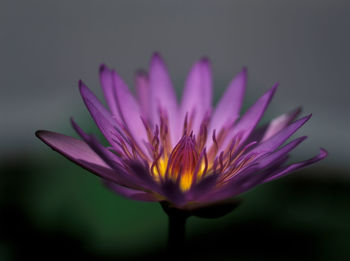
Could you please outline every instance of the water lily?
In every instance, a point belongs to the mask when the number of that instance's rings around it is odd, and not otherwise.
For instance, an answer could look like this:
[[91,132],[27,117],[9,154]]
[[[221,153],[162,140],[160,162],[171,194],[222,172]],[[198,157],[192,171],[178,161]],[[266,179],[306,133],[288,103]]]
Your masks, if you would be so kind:
[[246,87],[247,73],[245,68],[230,82],[227,89],[214,109],[212,103],[212,77],[209,59],[201,59],[193,65],[185,83],[183,96],[180,103],[178,103],[167,69],[160,55],[153,54],[148,72],[138,72],[135,77],[136,95],[132,93],[117,72],[108,68],[104,64],[100,68],[100,79],[107,106],[106,108],[83,82],[79,82],[80,93],[93,119],[109,143],[104,147],[93,135],[87,134],[72,120],[72,125],[82,139],[78,139],[50,131],[38,131],[37,136],[53,149],[72,161],[100,177],[106,185],[120,195],[137,200],[166,202],[166,206],[174,209],[192,211],[236,196],[260,184],[274,180],[327,157],[327,152],[323,149],[313,158],[297,163],[287,164],[288,154],[307,137],[300,137],[284,144],[304,123],[310,119],[311,115],[297,119],[301,109],[293,110],[274,119],[266,125],[257,127],[277,88],[277,83],[259,98],[244,114],[239,115]]
[[289,152],[307,138],[300,137],[281,147],[281,145],[309,119],[310,115],[294,121],[300,112],[299,108],[274,119],[267,125],[256,129],[256,127],[276,91],[277,83],[264,94],[240,118],[240,111],[245,91],[247,72],[244,68],[231,82],[215,109],[212,106],[212,78],[210,64],[207,59],[203,59],[194,64],[187,78],[181,103],[178,104],[167,69],[159,54],[155,54],[152,58],[148,74],[139,72],[136,76],[136,98],[131,92],[117,72],[109,69],[104,64],[100,68],[100,80],[108,107],[107,110],[81,80],[79,88],[83,99],[92,117],[108,141],[110,146],[104,147],[93,135],[88,135],[72,120],[73,126],[83,140],[48,131],[38,131],[37,136],[56,151],[102,178],[109,187],[118,193],[129,198],[148,201],[168,201],[180,208],[185,208],[197,203],[208,203],[236,196],[259,184],[279,178],[291,172],[323,159],[326,155],[326,151],[322,149],[318,155],[311,159],[285,166]]

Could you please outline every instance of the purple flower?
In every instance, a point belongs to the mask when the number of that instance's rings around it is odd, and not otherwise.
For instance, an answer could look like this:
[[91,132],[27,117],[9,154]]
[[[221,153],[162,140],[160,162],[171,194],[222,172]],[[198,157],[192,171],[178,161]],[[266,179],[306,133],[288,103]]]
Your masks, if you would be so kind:
[[327,153],[323,148],[316,157],[286,166],[289,152],[307,138],[301,137],[283,145],[289,137],[301,127],[312,115],[308,115],[296,121],[300,108],[282,115],[264,126],[255,128],[270,102],[277,88],[277,83],[264,94],[240,117],[240,111],[245,90],[247,74],[245,68],[233,79],[215,109],[212,106],[212,78],[210,64],[207,59],[203,59],[194,64],[187,78],[181,103],[178,104],[168,72],[159,53],[152,57],[148,73],[136,73],[136,98],[118,74],[102,65],[100,69],[100,80],[108,107],[107,110],[81,80],[79,86],[82,97],[92,117],[109,143],[109,147],[104,147],[94,136],[86,134],[72,119],[73,126],[82,140],[49,131],[38,131],[37,136],[53,149],[79,165],[101,177],[105,184],[117,193],[132,199],[147,201],[165,201],[177,208],[188,209],[192,206],[209,204],[236,196],[260,184],[277,179],[291,172],[316,162],[326,157]]

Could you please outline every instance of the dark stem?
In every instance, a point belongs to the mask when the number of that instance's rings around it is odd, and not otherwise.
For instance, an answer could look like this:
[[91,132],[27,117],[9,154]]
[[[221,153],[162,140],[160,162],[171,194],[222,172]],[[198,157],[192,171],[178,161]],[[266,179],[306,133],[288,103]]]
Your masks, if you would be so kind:
[[187,217],[178,216],[174,215],[168,215],[169,224],[168,231],[168,246],[169,250],[176,250],[183,249],[185,240],[185,229],[186,221]]
[[186,221],[189,216],[188,212],[170,206],[166,203],[162,203],[161,205],[168,216],[168,250],[175,254],[180,254],[184,251],[185,243],[185,231]]

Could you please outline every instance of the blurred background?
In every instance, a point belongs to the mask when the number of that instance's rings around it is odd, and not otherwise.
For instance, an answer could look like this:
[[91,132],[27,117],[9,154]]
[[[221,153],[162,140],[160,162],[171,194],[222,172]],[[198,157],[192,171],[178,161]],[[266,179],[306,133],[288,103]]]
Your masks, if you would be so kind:
[[166,258],[167,218],[158,204],[137,202],[124,199],[104,188],[98,178],[68,161],[39,141],[33,134],[38,129],[48,129],[76,137],[69,124],[71,115],[88,131],[98,133],[79,95],[77,83],[80,78],[100,97],[102,96],[98,78],[98,67],[102,62],[117,70],[131,87],[135,70],[147,67],[153,51],[160,51],[166,61],[179,95],[191,63],[203,56],[210,57],[213,68],[216,102],[233,76],[244,66],[248,67],[248,87],[244,107],[249,106],[277,80],[280,86],[262,122],[302,105],[304,114],[313,113],[313,117],[295,136],[308,135],[309,139],[293,152],[292,161],[317,155],[320,146],[331,152],[326,160],[281,180],[261,186],[241,196],[243,202],[237,210],[225,217],[214,220],[191,218],[188,223],[189,256],[193,259],[252,260],[350,260],[350,219],[349,112],[350,26],[350,2],[343,0],[278,1],[192,0],[157,0],[93,1],[89,0],[61,1],[35,0],[31,1],[1,0],[0,5],[0,87],[0,121],[0,260],[83,258],[89,260],[137,260],[141,258]]

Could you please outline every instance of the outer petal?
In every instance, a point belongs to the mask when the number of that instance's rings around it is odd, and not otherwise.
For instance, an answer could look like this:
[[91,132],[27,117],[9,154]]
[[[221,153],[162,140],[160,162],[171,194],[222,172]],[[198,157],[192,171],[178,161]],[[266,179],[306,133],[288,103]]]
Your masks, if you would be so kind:
[[149,120],[151,116],[150,115],[150,95],[149,78],[147,73],[142,71],[140,71],[136,73],[135,80],[136,89],[137,93],[137,97],[139,102],[142,115],[144,119]]
[[270,121],[269,123],[259,127],[255,129],[246,141],[246,143],[249,143],[253,141],[261,142],[264,141],[272,136],[287,126],[297,118],[301,111],[300,107],[289,112],[279,116]]
[[151,122],[155,125],[160,123],[159,112],[160,108],[166,110],[169,121],[170,133],[173,145],[176,144],[181,132],[178,127],[178,108],[176,98],[167,69],[160,55],[157,53],[153,55],[151,60],[149,72],[150,99],[151,107]]
[[114,170],[103,161],[84,141],[80,140],[61,134],[44,130],[36,131],[36,136],[49,146],[54,150],[58,152],[70,160],[99,176],[107,180],[116,182],[117,180]]
[[297,108],[297,109],[282,115],[272,120],[269,125],[268,125],[266,130],[262,139],[262,141],[264,141],[268,139],[290,124],[300,113],[301,112],[301,108]]
[[274,180],[290,173],[291,172],[317,162],[327,157],[328,153],[325,149],[321,148],[321,149],[320,153],[316,156],[308,160],[304,161],[289,165],[278,170],[270,174],[264,181],[264,182],[268,182]]
[[[94,136],[88,135],[72,120],[73,127],[81,137],[90,147],[94,152],[100,156],[102,160],[108,164],[115,172],[115,174],[118,178],[117,183],[123,186],[133,189],[145,191],[146,190],[154,191],[158,193],[160,192],[159,185],[155,181],[148,176],[149,173],[144,171],[144,167],[139,167],[143,164],[135,160],[136,161],[130,161],[128,162],[124,161],[121,163],[120,159],[113,153],[106,148],[101,145]],[[122,165],[123,163],[128,165],[129,169],[126,172],[125,166]]]
[[223,200],[232,197],[241,193],[240,191],[241,187],[239,185],[239,181],[240,181],[245,177],[249,175],[251,175],[251,173],[255,173],[259,171],[259,169],[255,166],[250,165],[247,169],[240,173],[241,177],[242,178],[236,178],[236,180],[227,185],[220,188],[220,187],[209,192],[202,198],[203,203],[204,202],[213,202]]
[[[317,162],[323,159],[327,156],[327,152],[322,148],[320,154],[308,160],[301,162],[282,167],[277,170],[275,166],[280,166],[285,162],[287,158],[282,154],[291,148],[296,146],[299,141],[296,140],[286,145],[279,153],[281,157],[273,157],[278,155],[276,154],[269,159],[269,162],[265,162],[261,165],[255,167],[257,171],[247,171],[250,173],[245,173],[231,184],[230,183],[229,187],[219,194],[220,196],[231,197],[241,194],[262,183],[268,182],[281,177],[291,172]],[[266,170],[261,171],[260,167],[264,167]],[[269,167],[274,162],[273,167]]]
[[115,72],[113,72],[113,80],[115,88],[115,92],[119,113],[122,119],[133,137],[139,145],[143,145],[143,140],[147,140],[147,135],[143,124],[141,118],[142,113],[141,112],[139,105],[134,97],[129,90],[127,86],[120,76]]
[[256,162],[251,163],[250,168],[244,169],[233,177],[231,182],[224,187],[221,191],[219,190],[213,194],[205,193],[210,195],[205,197],[205,199],[210,200],[220,200],[232,197],[242,193],[264,182],[264,181],[268,175],[271,168],[276,169],[288,159],[287,154],[303,141],[307,138],[305,137],[301,137],[292,141],[277,151],[269,154]]
[[[274,86],[261,97],[258,100],[242,117],[237,124],[233,127],[231,132],[229,135],[230,138],[240,134],[240,144],[244,144],[244,143],[251,133],[263,115],[275,92],[278,85],[277,82]],[[230,139],[225,140],[223,148],[224,148],[230,143]]]
[[278,160],[282,158],[283,158],[292,150],[307,138],[306,136],[295,139],[277,151],[274,152],[265,157],[258,162],[258,167],[261,169],[263,169],[270,166],[276,162],[280,161]]
[[227,125],[232,124],[236,121],[239,115],[243,100],[246,86],[247,72],[246,68],[242,68],[244,69],[232,80],[227,89],[223,95],[216,108],[213,114],[210,125],[210,129],[209,133],[210,135],[215,128],[219,132],[222,127]]
[[211,112],[212,94],[212,77],[211,72],[210,63],[207,59],[203,59],[198,62],[194,64],[190,72],[185,85],[184,94],[182,99],[181,108],[181,119],[184,119],[187,112],[190,119],[193,113],[194,116],[192,124],[192,128],[195,134],[197,134],[199,130],[200,125],[206,113]]
[[116,121],[111,114],[100,102],[97,98],[88,88],[81,80],[79,86],[80,92],[85,104],[89,111],[92,117],[99,128],[110,144],[114,146],[116,145],[114,140],[113,133],[118,125]]
[[112,71],[108,69],[105,65],[101,65],[100,68],[100,80],[101,84],[107,104],[111,112],[116,119],[120,120],[119,112],[116,99],[113,80]]
[[252,150],[251,149],[251,153],[261,154],[262,153],[271,152],[278,148],[280,146],[307,121],[311,118],[311,114],[309,115],[304,117],[296,121],[280,131],[276,134],[270,138],[256,146],[257,147]]
[[157,199],[151,194],[143,191],[135,190],[121,186],[113,182],[106,182],[108,181],[104,182],[106,186],[118,194],[130,199],[144,201],[158,201],[158,199]]

